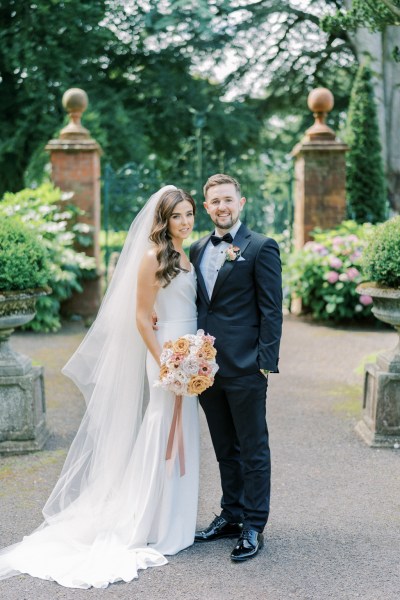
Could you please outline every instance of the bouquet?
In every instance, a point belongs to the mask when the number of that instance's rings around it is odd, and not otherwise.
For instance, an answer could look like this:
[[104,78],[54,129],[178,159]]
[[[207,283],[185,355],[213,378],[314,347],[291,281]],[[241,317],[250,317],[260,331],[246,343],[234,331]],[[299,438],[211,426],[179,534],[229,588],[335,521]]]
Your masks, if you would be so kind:
[[216,352],[214,345],[215,337],[205,334],[204,330],[199,329],[196,334],[187,334],[174,341],[167,341],[163,346],[163,350],[160,358],[161,364],[159,378],[154,385],[171,391],[178,395],[195,396],[200,394],[213,384],[215,375],[219,368],[215,360]]

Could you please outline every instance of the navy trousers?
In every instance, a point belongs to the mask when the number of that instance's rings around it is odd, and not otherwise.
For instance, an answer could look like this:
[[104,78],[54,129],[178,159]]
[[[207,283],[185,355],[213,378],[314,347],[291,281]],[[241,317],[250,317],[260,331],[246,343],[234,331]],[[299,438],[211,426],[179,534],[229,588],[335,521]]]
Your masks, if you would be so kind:
[[222,516],[229,522],[243,522],[244,526],[262,532],[268,519],[270,499],[271,464],[266,415],[266,405],[267,379],[260,371],[254,374],[231,378],[216,375],[214,385],[203,393],[199,399],[206,416],[217,460],[219,464],[223,496],[221,500]]

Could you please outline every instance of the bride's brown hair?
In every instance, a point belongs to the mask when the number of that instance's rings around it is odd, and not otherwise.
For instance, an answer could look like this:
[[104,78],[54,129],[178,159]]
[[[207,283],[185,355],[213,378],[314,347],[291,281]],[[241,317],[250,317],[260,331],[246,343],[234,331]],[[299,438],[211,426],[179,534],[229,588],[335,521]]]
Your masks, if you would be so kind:
[[172,241],[168,228],[168,222],[173,213],[176,206],[181,202],[186,200],[190,203],[195,215],[196,207],[193,198],[185,191],[181,189],[175,189],[164,192],[160,198],[155,211],[153,223],[149,239],[156,245],[156,256],[159,266],[155,274],[157,282],[164,288],[178,275],[181,270],[185,270],[180,267],[180,253],[175,250]]

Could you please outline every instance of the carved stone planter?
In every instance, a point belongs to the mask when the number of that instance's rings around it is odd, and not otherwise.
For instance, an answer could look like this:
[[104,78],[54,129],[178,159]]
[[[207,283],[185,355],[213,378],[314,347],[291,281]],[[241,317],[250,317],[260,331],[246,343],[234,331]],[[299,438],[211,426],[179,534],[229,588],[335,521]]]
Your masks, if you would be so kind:
[[43,446],[48,436],[45,417],[45,402],[43,372],[43,367],[33,367],[30,359],[26,356],[16,352],[11,348],[9,339],[14,329],[27,323],[35,317],[35,304],[38,297],[48,294],[48,290],[34,290],[17,292],[5,291],[0,291],[0,454],[5,455],[22,453],[40,450]]
[[[400,340],[395,348],[380,353],[375,364],[366,364],[365,369],[363,400],[363,419],[356,425],[356,431],[369,446],[384,447],[393,447],[395,443],[400,443]],[[393,326],[400,336],[400,288],[385,288],[373,283],[363,283],[357,287],[357,293],[364,295],[370,295],[373,299],[373,305],[372,312],[378,319]]]

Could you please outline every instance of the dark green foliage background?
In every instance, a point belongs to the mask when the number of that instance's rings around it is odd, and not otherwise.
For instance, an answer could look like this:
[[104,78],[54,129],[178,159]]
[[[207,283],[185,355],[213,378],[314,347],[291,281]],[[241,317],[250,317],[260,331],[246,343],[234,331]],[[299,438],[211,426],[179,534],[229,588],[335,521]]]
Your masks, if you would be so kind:
[[[116,171],[129,162],[135,164],[139,175],[146,174],[137,195],[126,197],[124,202],[140,205],[145,193],[171,182],[192,192],[199,206],[198,230],[208,227],[207,218],[201,207],[201,185],[213,172],[226,171],[238,177],[249,200],[246,215],[249,225],[262,230],[269,226],[275,212],[267,207],[277,204],[276,215],[287,214],[286,203],[290,201],[289,152],[313,120],[306,106],[306,97],[312,86],[325,85],[335,90],[335,108],[330,117],[330,125],[337,129],[350,92],[350,80],[354,59],[345,35],[338,39],[321,31],[315,9],[321,6],[321,0],[311,0],[309,10],[298,10],[287,0],[264,0],[248,5],[242,19],[238,19],[238,6],[224,0],[211,3],[201,0],[194,5],[172,0],[162,3],[152,0],[127,3],[120,0],[101,0],[95,3],[78,0],[39,0],[34,3],[5,0],[0,3],[0,112],[2,124],[0,136],[0,194],[40,183],[46,175],[47,154],[42,148],[66,122],[61,103],[62,94],[70,87],[81,87],[87,91],[90,103],[82,121],[103,148],[103,174],[106,161]],[[219,84],[200,65],[207,61],[221,62],[230,50],[236,53],[240,64]],[[266,40],[271,40],[271,51],[256,54],[252,61],[247,58],[246,49],[250,44],[259,49]],[[254,79],[260,90],[254,95],[252,83],[242,83],[252,72],[260,74]],[[341,6],[340,1],[324,0],[323,5],[328,10]],[[272,37],[268,21],[271,17],[279,22]],[[275,194],[277,177],[282,182]],[[202,162],[199,167],[199,142]],[[234,91],[234,100],[226,96]]]

